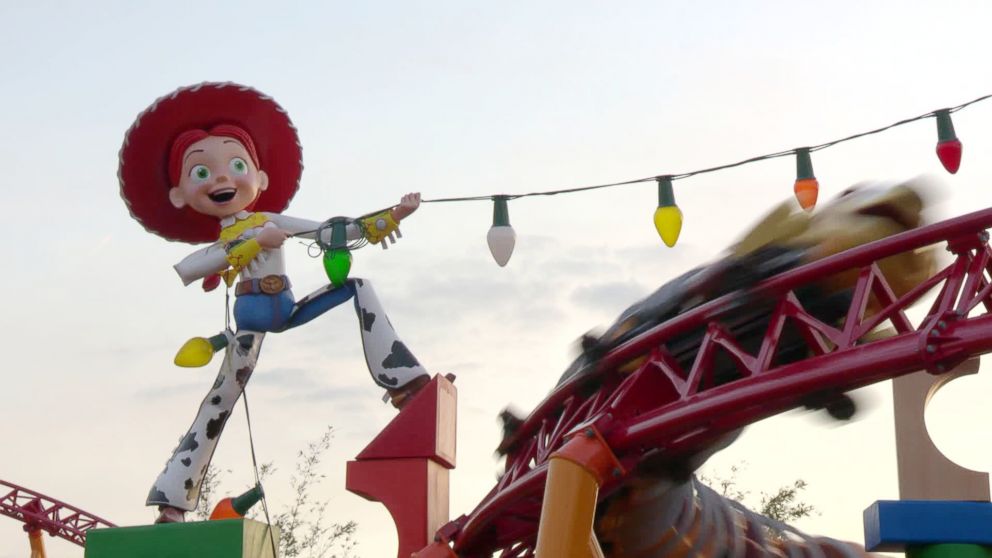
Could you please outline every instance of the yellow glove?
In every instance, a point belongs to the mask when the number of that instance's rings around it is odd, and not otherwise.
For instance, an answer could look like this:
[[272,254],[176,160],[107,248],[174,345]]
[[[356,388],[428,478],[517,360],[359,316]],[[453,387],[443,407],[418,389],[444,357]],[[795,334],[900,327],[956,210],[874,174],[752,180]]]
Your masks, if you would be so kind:
[[254,238],[245,241],[236,243],[227,250],[227,260],[231,267],[219,273],[228,287],[232,286],[241,270],[249,265],[262,249],[258,241]]
[[373,244],[377,244],[383,241],[387,237],[398,230],[398,224],[392,216],[389,210],[361,219],[366,240]]

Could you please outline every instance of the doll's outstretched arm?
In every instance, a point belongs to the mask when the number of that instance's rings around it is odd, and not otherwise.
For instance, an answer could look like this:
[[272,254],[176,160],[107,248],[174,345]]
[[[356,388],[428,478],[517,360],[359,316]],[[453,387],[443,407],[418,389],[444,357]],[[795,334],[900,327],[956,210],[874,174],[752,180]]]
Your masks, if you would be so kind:
[[174,266],[185,286],[197,280],[220,273],[230,286],[240,271],[251,264],[263,249],[279,248],[286,235],[276,235],[276,239],[266,242],[262,240],[266,238],[262,232],[256,238],[222,243],[218,242],[194,252]]
[[395,243],[397,235],[401,236],[399,232],[399,222],[417,210],[421,201],[420,193],[410,193],[403,196],[399,204],[388,210],[361,219],[366,237],[371,244],[381,244],[382,248],[387,248],[387,239],[391,242]]
[[391,209],[390,214],[397,223],[407,217],[418,209],[421,202],[421,194],[418,192],[414,193],[408,193],[401,198],[400,204]]
[[221,243],[214,243],[191,254],[175,265],[174,268],[182,280],[184,285],[188,285],[198,280],[218,273],[229,267],[228,255]]
[[[316,232],[321,225],[321,222],[279,214],[271,213],[265,213],[270,221],[280,228],[297,237],[311,239],[315,239]],[[353,223],[348,223],[346,230],[348,240],[356,240],[362,237],[362,232],[360,227]],[[329,244],[331,231],[328,227],[322,235],[326,237],[321,240]]]
[[[360,224],[356,223],[348,223],[346,230],[346,236],[349,241],[356,240],[363,237],[373,244],[381,243],[385,247],[387,238],[395,243],[395,236],[398,232],[399,222],[414,212],[420,206],[421,198],[420,193],[410,193],[402,197],[399,204],[387,210],[359,219]],[[307,219],[303,219],[275,213],[265,213],[269,220],[280,228],[295,236],[312,239],[316,237],[316,231],[321,227],[322,223]],[[331,228],[325,227],[320,240],[325,243],[331,243]]]

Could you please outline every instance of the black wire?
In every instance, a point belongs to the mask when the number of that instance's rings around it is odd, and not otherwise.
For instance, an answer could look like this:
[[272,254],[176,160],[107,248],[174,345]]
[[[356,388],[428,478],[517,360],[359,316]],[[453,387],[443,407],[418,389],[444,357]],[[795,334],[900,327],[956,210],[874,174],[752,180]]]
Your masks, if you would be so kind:
[[[585,191],[653,181],[657,180],[661,176],[653,176],[644,178],[621,182],[556,190],[548,191],[532,192],[521,194],[508,194],[502,195],[508,200],[512,200],[525,197],[542,196],[548,196]],[[463,197],[439,198],[422,200],[421,203],[437,203],[471,201],[491,201],[497,196],[495,195],[486,195]]]
[[[508,200],[512,200],[525,197],[542,196],[548,196],[621,186],[656,181],[662,178],[676,180],[736,167],[760,161],[794,155],[800,147],[748,158],[736,162],[675,174],[661,174],[643,178],[605,184],[544,191],[538,191],[520,194],[508,194],[502,195]],[[901,120],[889,125],[809,147],[809,152],[818,151],[845,142],[871,135],[877,134],[892,128],[935,116],[938,111],[932,111],[918,116]],[[487,195],[426,199],[421,203],[440,203],[470,201],[490,201],[495,199],[498,195]],[[973,104],[992,98],[992,94],[988,94],[947,109],[951,113],[956,112]]]
[[[676,174],[662,174],[626,181],[545,191],[537,191],[519,194],[495,194],[471,196],[424,199],[420,203],[444,203],[474,201],[494,201],[498,196],[511,200],[527,197],[550,196],[650,182],[665,178],[677,180],[745,165],[756,162],[795,155],[799,148],[790,149],[752,157],[735,162]],[[809,152],[818,151],[845,142],[883,132],[896,127],[936,116],[937,110],[901,120],[889,125],[808,147]],[[976,103],[992,98],[992,94],[987,94],[947,109],[949,113],[954,113]],[[355,219],[355,221],[380,213],[391,210],[392,206],[367,213]],[[301,236],[318,232],[318,230],[299,232],[291,236]]]
[[884,127],[856,134],[840,139],[814,146],[809,148],[810,151],[816,151],[848,141],[862,137],[879,133],[890,129],[899,126],[927,118],[934,117],[937,111],[932,111],[915,117],[902,120]]
[[[256,482],[256,486],[261,486],[260,478],[255,449],[254,444],[246,387],[242,389],[242,395],[244,406],[249,437],[251,454]],[[267,500],[264,489],[262,489],[262,505],[266,520],[267,528],[274,558],[278,558],[278,553],[274,539],[271,521],[267,504]]]
[[956,112],[973,104],[983,101],[987,99],[992,98],[992,94],[988,94],[951,108],[949,110],[950,113]]

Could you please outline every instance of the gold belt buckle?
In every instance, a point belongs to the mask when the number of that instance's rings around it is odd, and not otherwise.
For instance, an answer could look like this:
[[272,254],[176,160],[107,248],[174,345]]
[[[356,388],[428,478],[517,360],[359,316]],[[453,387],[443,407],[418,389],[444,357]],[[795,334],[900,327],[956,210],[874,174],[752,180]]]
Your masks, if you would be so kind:
[[262,293],[267,294],[277,294],[285,290],[285,282],[283,277],[279,275],[267,275],[259,280],[259,288]]

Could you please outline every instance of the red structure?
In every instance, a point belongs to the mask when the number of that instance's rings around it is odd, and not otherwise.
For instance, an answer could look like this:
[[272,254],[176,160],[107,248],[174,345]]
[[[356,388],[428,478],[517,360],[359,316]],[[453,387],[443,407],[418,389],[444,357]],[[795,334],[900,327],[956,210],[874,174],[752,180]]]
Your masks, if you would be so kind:
[[455,467],[456,455],[455,446],[457,393],[452,383],[442,376],[437,376],[424,387],[358,456],[347,464],[346,483],[347,489],[369,500],[383,503],[391,514],[398,529],[399,557],[407,557],[430,542],[436,530],[449,520],[449,470]]
[[0,480],[0,514],[24,522],[24,530],[28,532],[32,550],[32,557],[45,555],[41,537],[43,532],[59,537],[80,546],[85,546],[86,532],[95,528],[116,527],[112,523],[72,506],[31,490]]
[[[726,434],[754,422],[802,405],[813,394],[844,392],[922,369],[939,374],[976,355],[992,352],[992,258],[985,229],[992,227],[992,208],[868,244],[773,277],[745,293],[734,293],[710,302],[663,323],[608,353],[595,367],[562,383],[532,412],[508,444],[505,473],[476,509],[438,529],[434,544],[414,555],[480,557],[496,553],[503,558],[540,556],[538,541],[549,470],[553,458],[575,452],[561,450],[577,432],[603,442],[589,460],[616,462],[612,472],[599,479],[591,497],[601,499],[619,487],[643,459],[661,454],[675,458],[697,452]],[[943,242],[955,257],[947,267],[902,297],[896,298],[876,264],[891,255]],[[842,327],[823,323],[804,310],[795,289],[852,268],[859,274]],[[721,322],[744,296],[774,300],[776,306],[757,353],[748,353]],[[811,355],[798,363],[776,364],[779,336],[786,324],[799,331]],[[681,367],[667,348],[667,341],[696,330],[705,332],[690,367]],[[741,378],[716,386],[713,374],[714,357],[719,353],[730,357],[740,372]],[[915,326],[904,312],[911,304],[934,292],[936,296],[925,317]],[[891,337],[874,340],[866,334],[886,323],[896,331]],[[636,371],[623,375],[617,368],[642,356],[648,357]],[[598,472],[597,463],[588,463],[585,469]],[[865,317],[870,303],[875,313]]]

